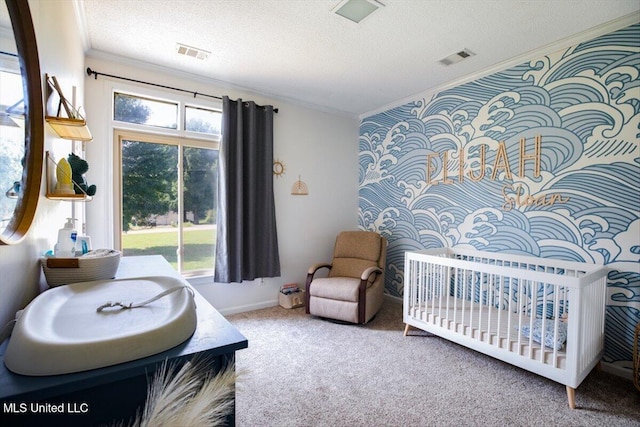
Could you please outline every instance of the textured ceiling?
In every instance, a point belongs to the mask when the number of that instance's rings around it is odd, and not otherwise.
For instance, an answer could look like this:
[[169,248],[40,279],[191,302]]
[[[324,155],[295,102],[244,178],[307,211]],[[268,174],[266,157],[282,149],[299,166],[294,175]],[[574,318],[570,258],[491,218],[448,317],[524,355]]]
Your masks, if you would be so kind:
[[[608,22],[635,13],[640,21],[640,2],[636,0],[380,0],[386,5],[358,25],[331,12],[340,0],[76,0],[86,33],[89,54],[109,53],[203,76],[274,97],[355,116],[375,110],[511,59]],[[176,41],[212,52],[207,61],[176,55]],[[441,65],[439,60],[464,48],[476,53],[472,58],[448,67]]]

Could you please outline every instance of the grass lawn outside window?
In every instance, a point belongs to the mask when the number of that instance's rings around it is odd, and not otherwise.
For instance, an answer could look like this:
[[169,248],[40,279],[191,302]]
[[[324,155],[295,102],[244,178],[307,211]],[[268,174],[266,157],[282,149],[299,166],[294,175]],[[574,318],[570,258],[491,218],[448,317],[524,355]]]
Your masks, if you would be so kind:
[[[122,235],[123,256],[154,255],[162,255],[174,268],[178,269],[177,256],[178,229],[171,227],[156,227],[150,229],[132,230]],[[195,225],[183,229],[184,251],[190,255],[185,257],[183,273],[187,274],[192,271],[210,270],[213,274],[216,232],[215,225]]]

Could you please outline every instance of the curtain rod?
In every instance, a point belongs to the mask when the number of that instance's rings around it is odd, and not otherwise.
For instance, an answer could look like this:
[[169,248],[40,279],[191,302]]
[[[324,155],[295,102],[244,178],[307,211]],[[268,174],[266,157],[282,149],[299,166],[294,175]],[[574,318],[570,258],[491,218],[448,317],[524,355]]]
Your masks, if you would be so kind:
[[[128,81],[148,85],[181,92],[188,93],[192,94],[195,99],[197,95],[212,98],[222,100],[222,97],[219,96],[206,94],[174,87],[143,81],[120,76],[113,75],[99,72],[93,70],[88,66],[86,70],[88,76],[93,75],[96,80],[98,76],[102,76]],[[274,113],[278,113],[278,108],[273,108]],[[257,106],[260,108],[264,108],[264,106]]]

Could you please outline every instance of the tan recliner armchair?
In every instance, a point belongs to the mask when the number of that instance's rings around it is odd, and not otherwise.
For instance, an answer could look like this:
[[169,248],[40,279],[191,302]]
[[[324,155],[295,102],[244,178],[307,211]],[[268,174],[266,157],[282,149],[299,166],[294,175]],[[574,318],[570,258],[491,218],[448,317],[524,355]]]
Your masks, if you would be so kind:
[[[312,315],[354,323],[365,324],[376,314],[382,305],[384,289],[384,275],[386,255],[386,239],[375,232],[363,231],[346,231],[340,233],[337,237],[331,264],[315,264],[309,268],[306,283],[306,312]],[[328,277],[313,278],[316,272],[324,267],[329,269]]]

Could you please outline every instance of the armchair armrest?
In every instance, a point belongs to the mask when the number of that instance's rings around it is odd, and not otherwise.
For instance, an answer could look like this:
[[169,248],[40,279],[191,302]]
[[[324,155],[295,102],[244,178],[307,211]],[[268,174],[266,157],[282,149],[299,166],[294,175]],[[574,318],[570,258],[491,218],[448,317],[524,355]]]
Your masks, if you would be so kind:
[[378,274],[382,274],[382,270],[378,267],[373,266],[368,268],[362,273],[360,278],[365,281],[368,280],[369,276],[374,273]]
[[308,274],[314,275],[319,269],[323,268],[327,268],[331,269],[332,265],[333,264],[325,263],[316,263],[309,267],[308,272]]
[[379,267],[373,266],[363,271],[360,278],[360,282],[358,292],[358,323],[365,323],[366,307],[366,291],[369,285],[371,285],[375,279],[375,275],[373,280],[369,281],[369,277],[373,274],[382,274],[383,272]]
[[[320,269],[322,268],[326,268],[330,269],[332,268],[332,264],[324,263],[316,263],[309,267],[307,274],[306,282],[305,284],[306,296],[307,300],[309,297],[310,285],[316,272]],[[308,300],[307,302],[307,309],[308,307]]]

